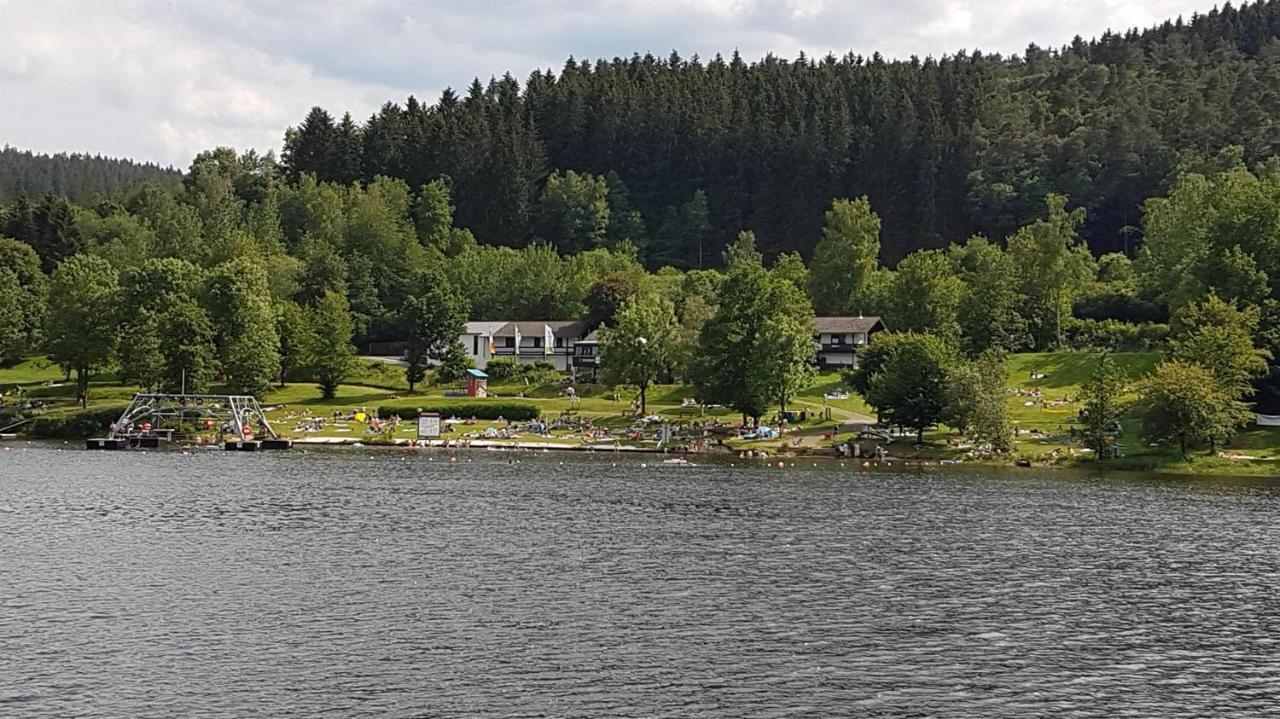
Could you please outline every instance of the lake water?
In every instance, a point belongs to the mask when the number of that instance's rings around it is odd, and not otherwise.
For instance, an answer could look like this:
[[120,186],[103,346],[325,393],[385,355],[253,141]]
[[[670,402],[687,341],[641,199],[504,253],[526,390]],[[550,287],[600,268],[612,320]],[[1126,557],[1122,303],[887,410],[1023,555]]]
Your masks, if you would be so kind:
[[641,458],[569,455],[462,454],[457,464],[391,451],[260,454],[98,453],[14,445],[0,453],[0,717],[1032,717],[1280,717],[1280,486],[1267,481],[1187,480],[1049,473],[875,473],[828,464],[822,470],[716,466],[640,468]]

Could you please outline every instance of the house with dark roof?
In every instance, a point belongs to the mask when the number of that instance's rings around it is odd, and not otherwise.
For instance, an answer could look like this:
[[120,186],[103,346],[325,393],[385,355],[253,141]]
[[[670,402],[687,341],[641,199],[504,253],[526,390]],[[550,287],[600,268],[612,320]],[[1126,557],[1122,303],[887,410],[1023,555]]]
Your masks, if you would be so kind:
[[[491,333],[492,351],[485,359],[486,364],[490,359],[508,357],[527,364],[542,361],[550,362],[560,372],[571,372],[575,344],[589,333],[587,325],[580,321],[522,321],[506,323]],[[480,361],[476,358],[477,367],[481,367]]]
[[599,337],[598,330],[593,330],[575,343],[572,358],[572,367],[575,375],[583,375],[593,378],[600,364]]
[[872,334],[886,329],[880,317],[816,317],[814,321],[814,336],[817,347],[817,362],[820,367],[857,367],[857,351],[869,342]]

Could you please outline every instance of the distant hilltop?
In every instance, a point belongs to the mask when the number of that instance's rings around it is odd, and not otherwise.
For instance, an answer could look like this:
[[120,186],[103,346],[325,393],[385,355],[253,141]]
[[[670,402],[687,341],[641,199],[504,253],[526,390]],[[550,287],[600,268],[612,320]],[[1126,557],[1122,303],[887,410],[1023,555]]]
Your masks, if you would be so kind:
[[150,163],[141,163],[126,159],[76,153],[39,154],[5,145],[0,151],[0,200],[10,200],[22,195],[34,198],[50,193],[65,196],[76,202],[87,204],[97,198],[113,198],[125,195],[142,184],[151,183],[170,187],[178,185],[184,175],[179,170]]

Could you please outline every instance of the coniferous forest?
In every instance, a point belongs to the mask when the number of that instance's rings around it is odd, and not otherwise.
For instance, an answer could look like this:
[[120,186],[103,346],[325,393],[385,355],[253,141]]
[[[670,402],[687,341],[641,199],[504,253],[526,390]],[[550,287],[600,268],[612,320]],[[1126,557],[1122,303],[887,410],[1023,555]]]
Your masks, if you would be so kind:
[[88,202],[99,197],[120,195],[148,183],[171,187],[179,183],[183,174],[177,170],[150,163],[141,163],[130,160],[80,154],[59,153],[54,155],[46,155],[23,151],[6,145],[0,149],[0,200],[12,200],[20,196],[36,197],[51,193],[64,196],[76,202]]
[[[592,62],[569,59],[558,73],[536,71],[522,84],[512,76],[473,82],[463,93],[447,90],[433,104],[411,97],[363,120],[316,108],[285,139],[283,163],[290,179],[305,173],[343,184],[388,175],[416,188],[441,175],[451,178],[457,221],[485,244],[520,246],[542,238],[567,253],[626,234],[651,266],[696,267],[718,265],[721,250],[745,227],[754,231],[765,256],[792,250],[811,257],[830,198],[867,196],[882,221],[882,260],[893,263],[917,249],[942,247],[977,233],[1000,241],[1041,213],[1047,193],[1059,193],[1087,212],[1081,232],[1095,254],[1134,251],[1141,241],[1141,203],[1168,190],[1179,168],[1228,145],[1241,146],[1248,165],[1280,151],[1280,2],[1268,0],[1165,23],[1157,28],[1076,40],[1058,50],[1030,47],[1017,58],[966,52],[946,57],[888,61],[876,55],[749,59],[643,56]],[[571,170],[601,179],[616,226],[635,210],[642,220],[567,244],[539,222],[537,202],[550,174]]]

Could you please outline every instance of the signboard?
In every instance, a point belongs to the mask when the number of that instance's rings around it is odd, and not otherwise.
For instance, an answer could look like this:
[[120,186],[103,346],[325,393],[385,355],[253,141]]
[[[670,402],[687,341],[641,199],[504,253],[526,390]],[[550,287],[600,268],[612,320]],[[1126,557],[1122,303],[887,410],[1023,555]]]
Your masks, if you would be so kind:
[[440,415],[437,413],[423,413],[418,416],[418,439],[438,438],[440,435]]

